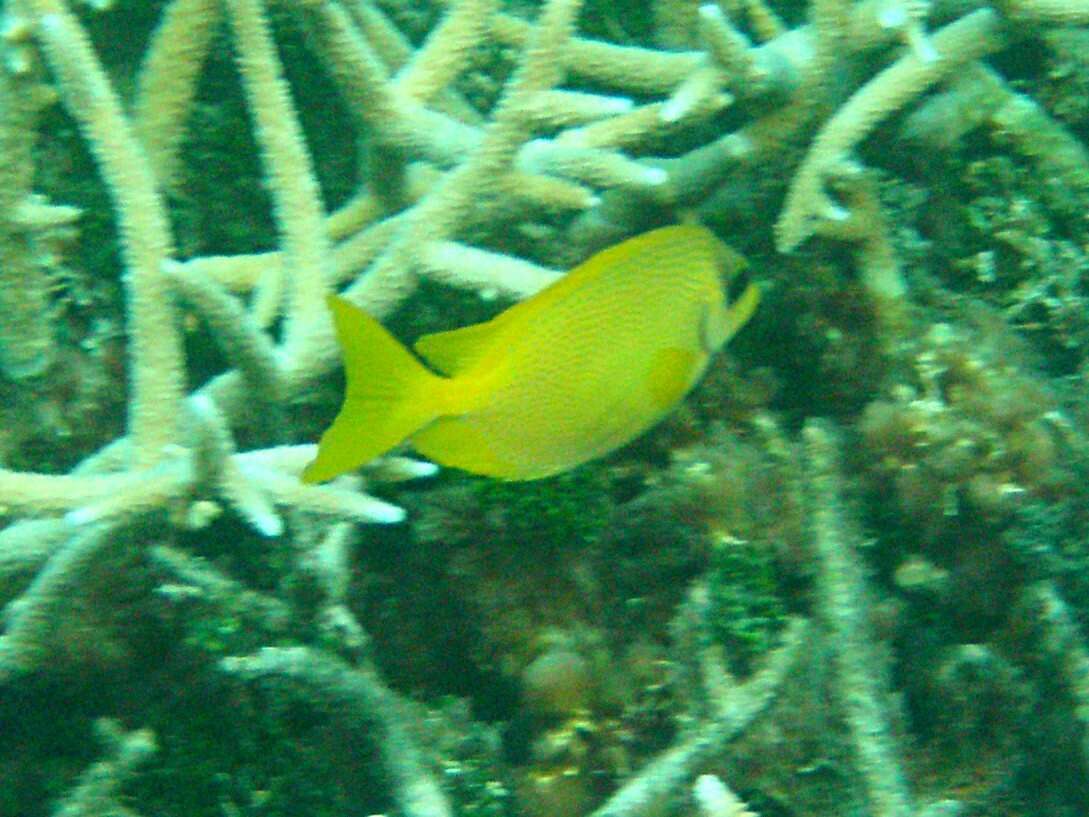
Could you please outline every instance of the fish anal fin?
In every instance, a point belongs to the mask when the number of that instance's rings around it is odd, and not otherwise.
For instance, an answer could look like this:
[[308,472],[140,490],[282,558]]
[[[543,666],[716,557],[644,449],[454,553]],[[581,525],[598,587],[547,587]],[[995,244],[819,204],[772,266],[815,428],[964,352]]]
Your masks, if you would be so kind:
[[441,417],[410,437],[410,444],[421,454],[431,460],[445,466],[453,467],[478,474],[504,478],[517,478],[512,466],[496,457],[483,430],[468,417]]
[[414,344],[414,350],[438,371],[449,376],[464,372],[474,366],[494,347],[493,342],[502,324],[501,320],[493,320],[442,332],[425,335],[418,338]]
[[656,407],[660,410],[666,410],[678,402],[688,390],[696,376],[700,356],[687,349],[675,347],[658,350],[652,358],[647,384],[650,395]]

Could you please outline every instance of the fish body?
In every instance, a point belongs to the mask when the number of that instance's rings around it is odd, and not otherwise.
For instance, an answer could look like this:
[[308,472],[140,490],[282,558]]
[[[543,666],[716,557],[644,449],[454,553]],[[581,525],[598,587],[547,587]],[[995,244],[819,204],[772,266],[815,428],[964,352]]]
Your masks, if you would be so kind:
[[407,439],[418,452],[438,463],[504,479],[525,480],[549,476],[605,454],[636,437],[667,414],[703,374],[712,355],[749,319],[760,297],[754,284],[741,287],[735,302],[728,302],[723,280],[739,276],[745,262],[704,227],[681,225],[653,230],[595,254],[552,285],[486,322],[418,338],[413,348],[438,374],[429,370],[375,320],[342,298],[331,296],[330,303],[348,377],[344,406],[320,442],[317,457],[303,473],[304,482],[317,482],[355,468]]

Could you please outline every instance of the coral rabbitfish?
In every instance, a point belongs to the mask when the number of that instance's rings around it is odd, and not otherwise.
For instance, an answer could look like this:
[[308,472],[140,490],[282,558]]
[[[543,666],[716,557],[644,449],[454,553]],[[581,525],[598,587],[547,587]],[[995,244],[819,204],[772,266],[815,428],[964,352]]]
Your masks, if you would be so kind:
[[[745,261],[702,226],[680,225],[653,230],[599,252],[535,295],[483,323],[420,337],[413,348],[435,371],[430,370],[370,316],[338,295],[328,298],[346,370],[346,394],[339,414],[321,439],[317,455],[302,474],[306,483],[325,480],[360,466],[406,440],[423,455],[443,465],[510,480],[528,480],[549,476],[610,452],[645,431],[670,411],[702,375],[712,355],[751,317],[759,299],[758,289],[744,277]],[[727,299],[727,286],[737,299]]]

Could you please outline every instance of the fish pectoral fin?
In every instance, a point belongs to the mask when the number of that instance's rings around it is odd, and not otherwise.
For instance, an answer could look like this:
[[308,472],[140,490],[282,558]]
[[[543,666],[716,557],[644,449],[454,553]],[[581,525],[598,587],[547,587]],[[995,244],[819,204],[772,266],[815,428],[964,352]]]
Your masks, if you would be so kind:
[[653,403],[658,410],[663,411],[675,405],[686,393],[695,379],[700,362],[701,355],[681,347],[670,347],[656,351],[651,361],[647,384]]
[[447,331],[429,334],[419,337],[414,344],[414,350],[438,371],[448,376],[464,372],[475,364],[493,348],[493,343],[497,332],[502,326],[501,315],[500,318]]
[[477,474],[507,478],[516,478],[510,465],[501,461],[495,456],[483,430],[467,416],[455,417],[441,417],[414,434],[410,439],[412,446],[425,457],[444,466],[454,467]]

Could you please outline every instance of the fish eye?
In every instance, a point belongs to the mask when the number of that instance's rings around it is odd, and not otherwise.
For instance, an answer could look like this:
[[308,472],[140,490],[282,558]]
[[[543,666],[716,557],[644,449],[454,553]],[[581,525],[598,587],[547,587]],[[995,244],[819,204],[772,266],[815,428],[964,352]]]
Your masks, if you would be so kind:
[[742,296],[752,282],[751,277],[747,268],[742,268],[735,273],[727,283],[726,291],[728,304],[736,303]]

